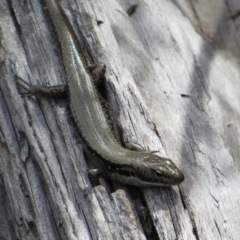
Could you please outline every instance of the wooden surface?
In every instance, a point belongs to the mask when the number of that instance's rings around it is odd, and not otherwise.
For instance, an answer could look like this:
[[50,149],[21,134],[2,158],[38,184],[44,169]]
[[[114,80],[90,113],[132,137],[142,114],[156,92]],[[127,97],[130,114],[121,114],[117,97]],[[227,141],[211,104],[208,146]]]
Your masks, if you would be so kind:
[[[129,17],[125,11],[136,1],[123,1],[103,0],[99,1],[65,0],[61,2],[64,9],[82,43],[93,60],[103,62],[107,65],[106,80],[106,87],[112,110],[122,129],[122,143],[134,141],[148,149],[159,151],[160,155],[173,159],[185,175],[185,181],[179,186],[168,188],[153,188],[143,189],[131,187],[109,181],[101,180],[101,185],[93,188],[89,182],[87,172],[90,165],[83,152],[80,138],[68,113],[66,101],[34,97],[21,96],[16,83],[15,74],[30,82],[53,85],[64,83],[65,79],[60,50],[43,2],[39,0],[2,0],[0,4],[0,200],[0,239],[165,239],[169,240],[178,239],[239,239],[240,231],[240,178],[238,170],[240,166],[240,126],[239,117],[240,113],[239,34],[240,18],[227,20],[227,16],[238,9],[237,1],[214,0],[189,1],[143,0],[138,2],[138,9]],[[103,21],[99,26],[96,21]]]

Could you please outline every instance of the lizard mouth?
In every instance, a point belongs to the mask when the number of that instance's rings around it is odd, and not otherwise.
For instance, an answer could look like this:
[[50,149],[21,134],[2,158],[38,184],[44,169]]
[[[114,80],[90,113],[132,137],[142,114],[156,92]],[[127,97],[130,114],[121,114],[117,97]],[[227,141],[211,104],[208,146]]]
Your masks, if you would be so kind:
[[156,176],[157,182],[165,184],[170,186],[175,185],[177,185],[184,181],[184,176],[182,172],[178,169],[175,169],[174,172],[171,172],[171,175],[164,175],[160,173],[156,172],[154,172],[152,173]]

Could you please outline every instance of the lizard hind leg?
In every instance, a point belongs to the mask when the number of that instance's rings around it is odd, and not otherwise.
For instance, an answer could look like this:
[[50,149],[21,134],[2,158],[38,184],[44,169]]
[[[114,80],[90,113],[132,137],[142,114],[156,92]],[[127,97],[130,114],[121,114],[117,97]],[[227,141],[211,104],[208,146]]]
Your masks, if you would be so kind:
[[57,85],[53,86],[41,85],[32,85],[30,84],[25,80],[19,76],[17,75],[15,75],[17,79],[17,84],[27,92],[22,93],[20,94],[25,94],[30,96],[37,95],[42,95],[50,97],[63,97],[67,96],[68,90],[67,85]]
[[100,85],[105,77],[106,65],[103,63],[100,62],[93,64],[89,66],[88,67],[89,70],[97,87]]

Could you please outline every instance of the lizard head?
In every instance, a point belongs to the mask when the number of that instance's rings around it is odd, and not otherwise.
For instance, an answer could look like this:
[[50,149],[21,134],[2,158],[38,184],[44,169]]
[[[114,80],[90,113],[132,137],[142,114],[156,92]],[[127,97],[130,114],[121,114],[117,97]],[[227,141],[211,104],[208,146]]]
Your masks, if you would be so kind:
[[170,186],[179,184],[184,180],[184,176],[182,173],[173,162],[169,159],[163,158],[151,153],[146,153],[141,155],[133,160],[132,165],[135,171],[135,176],[141,183],[141,185],[151,186]]
[[134,153],[133,159],[130,164],[121,164],[117,165],[113,164],[109,165],[101,170],[99,169],[93,169],[89,171],[90,175],[96,178],[100,177],[114,180],[125,184],[143,187],[162,186],[170,186],[179,184],[185,179],[182,173],[170,159],[162,158],[157,155],[150,153],[137,152],[137,154]]

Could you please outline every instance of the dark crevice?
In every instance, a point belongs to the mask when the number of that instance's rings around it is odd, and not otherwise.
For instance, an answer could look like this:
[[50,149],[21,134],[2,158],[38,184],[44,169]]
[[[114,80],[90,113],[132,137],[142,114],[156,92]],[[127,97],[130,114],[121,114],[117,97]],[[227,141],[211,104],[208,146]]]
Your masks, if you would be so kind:
[[[11,129],[14,133],[16,141],[18,145],[18,148],[20,148],[19,143],[17,135],[18,137],[18,135],[16,131],[17,129],[14,124],[15,121],[13,121],[11,112],[10,108],[11,110],[11,106],[8,105],[11,103],[8,104],[9,101],[7,101],[4,94],[3,93],[2,89],[0,87],[0,92],[2,96],[2,98],[4,102],[5,108],[8,114],[8,119],[11,121],[8,121],[8,125],[10,126],[11,124]],[[7,95],[6,97],[8,97]]]
[[187,208],[184,198],[181,188],[182,187],[178,187],[180,196],[180,199],[185,210],[186,208],[187,210]]
[[[73,219],[70,217],[68,218],[71,225],[72,233],[73,233],[75,237],[77,237],[76,232],[77,232],[76,229],[76,225],[74,223],[74,219]],[[62,193],[64,192],[60,190],[59,192],[61,196],[61,197],[63,200],[63,201],[65,205],[65,200],[64,202],[65,196],[64,197],[65,193]],[[65,208],[66,211],[68,216],[71,216],[71,214],[69,214],[69,208]]]
[[[162,145],[163,145],[163,143],[160,135],[157,129],[156,124],[152,121],[148,115],[148,113],[146,113],[146,111],[143,107],[141,102],[135,94],[131,89],[132,88],[128,88],[129,91],[133,98],[133,99],[135,102],[139,107],[140,112],[143,116],[146,122],[147,123],[151,125],[151,128],[155,133],[159,139]],[[129,115],[130,121],[131,119]],[[129,106],[130,108],[130,103]],[[133,124],[132,125],[133,127]]]
[[[58,162],[59,167],[65,183],[66,184],[66,188],[68,192],[69,195],[68,185],[67,182],[67,178],[66,180],[65,176],[62,166],[60,159],[57,153],[55,156]],[[55,141],[52,141],[53,148],[56,154],[57,150],[57,149],[55,145]]]
[[200,240],[201,238],[199,236],[195,221],[195,220],[191,218],[192,226],[193,226],[192,231],[196,238],[196,240]]
[[[178,187],[179,192],[180,196],[180,199],[182,203],[183,207],[188,213],[189,216],[192,223],[192,231],[195,236],[197,240],[200,240],[199,234],[197,229],[193,214],[189,210],[185,201],[185,198],[182,190],[181,187]],[[175,218],[171,211],[170,211],[173,224],[174,229],[176,233],[176,236],[178,236],[178,230],[181,231],[181,227],[177,225],[176,226],[174,225],[179,223],[180,219]],[[168,193],[170,200],[171,198],[171,192]],[[169,208],[171,209],[171,205]],[[173,203],[172,205],[174,205]]]
[[[156,125],[148,115],[147,109],[146,111],[142,105],[142,102],[140,101],[136,95],[131,89],[132,88],[128,88],[129,91],[133,98],[133,99],[135,102],[139,107],[140,112],[143,116],[146,122],[147,123],[151,126],[152,127],[150,127],[157,136],[159,139],[163,147],[164,147],[163,142],[159,133],[157,129]],[[131,120],[131,118],[129,115],[129,119]],[[133,123],[132,126],[134,126]],[[130,108],[130,103],[129,106]]]
[[214,218],[214,222],[218,232],[221,238],[221,234],[220,229],[215,219]]
[[14,219],[16,216],[16,212],[14,212],[12,207],[10,203],[12,202],[9,198],[8,193],[9,195],[9,191],[5,188],[7,187],[4,181],[3,176],[4,175],[0,174],[0,190],[1,188],[0,195],[0,213],[1,211],[0,218],[0,239],[15,239],[18,234],[17,233],[16,219]]
[[[37,177],[38,175],[37,182],[38,186],[37,188],[40,193],[40,190],[45,199],[47,203],[47,205],[46,205],[49,210],[47,216],[56,228],[52,228],[56,231],[53,232],[57,232],[58,239],[61,239],[59,229],[55,220],[54,215],[54,211],[52,211],[50,201],[49,201],[47,192],[49,187],[44,181],[42,176],[43,176],[42,170],[41,169],[38,164],[36,159],[32,156],[35,154],[31,151],[30,150],[28,158],[31,159],[31,172],[32,170]],[[35,238],[40,234],[39,229],[36,223],[41,219],[35,219],[38,218],[38,211],[36,206],[33,208],[28,210],[30,211],[33,210],[33,213],[30,215],[33,215],[34,219],[27,222],[30,229]],[[29,197],[30,195],[31,199],[29,199],[29,203],[35,203],[34,199],[36,192],[31,190],[36,188],[31,185],[32,181],[28,174],[28,169],[26,166],[26,177],[28,181],[29,184],[29,188],[27,188],[31,191],[31,195],[29,192]]]
[[175,234],[175,236],[179,236],[182,232],[180,224],[180,220],[177,213],[178,209],[175,208],[177,196],[176,198],[175,194],[176,196],[175,190],[174,192],[172,188],[169,188],[165,191],[167,191],[167,195],[169,200],[168,202],[169,202],[168,206],[172,223]]
[[[53,197],[48,189],[49,189],[49,184],[43,180],[44,179],[40,176],[44,176],[43,175],[42,171],[40,168],[36,162],[37,161],[32,161],[33,165],[34,168],[37,173],[38,171],[38,174],[37,175],[41,177],[38,178],[38,179],[41,189],[42,194],[44,195],[46,200],[49,214],[48,214],[51,219],[52,217],[52,221],[55,227],[54,230],[56,230],[56,232],[58,236],[59,239],[61,239],[61,228],[60,230],[61,222],[58,226],[57,220],[58,222],[58,218],[53,214],[57,213],[57,209],[53,210],[52,210],[51,206],[51,201],[55,201],[56,200],[51,197]],[[50,195],[51,199],[50,201],[49,197]]]
[[51,207],[49,206],[51,206],[47,195],[46,194],[46,199],[48,203],[48,207],[50,212],[53,219],[53,224],[55,225],[55,229],[57,233],[59,239],[62,239],[61,236],[62,235],[60,231],[61,231],[61,226],[62,226],[64,225],[60,222],[58,225],[56,221],[58,220],[56,218],[55,220],[54,211],[52,211]]
[[153,130],[157,136],[160,140],[160,141],[163,145],[161,137],[157,129],[156,124],[152,122],[153,126]]
[[86,224],[87,230],[88,228],[88,232],[90,235],[91,239],[95,239],[92,235],[91,229],[88,223],[88,221],[85,215],[84,211],[82,211],[83,216]]
[[10,0],[11,1],[7,1],[7,2],[9,9],[11,15],[13,20],[13,23],[15,26],[16,31],[19,36],[21,36],[22,32],[22,30],[21,26],[18,21],[16,16],[12,5],[12,1]]
[[[52,131],[50,126],[49,125],[47,120],[43,109],[42,108],[41,104],[39,104],[39,106],[42,112],[42,115],[43,117],[48,130],[49,130],[51,138],[52,145],[55,152],[55,153],[57,152],[57,148],[56,148],[54,139],[52,138],[54,135]],[[66,180],[65,176],[62,166],[60,159],[58,155],[55,155],[56,158],[59,164],[58,164],[62,174],[64,180],[66,184],[67,191],[68,191],[67,178]],[[60,134],[61,134],[61,130],[59,129]],[[55,118],[57,117],[54,114]],[[58,124],[57,127],[59,128]],[[52,118],[51,118],[52,120],[54,119]]]
[[159,240],[159,237],[157,232],[155,228],[149,211],[147,205],[144,195],[144,194],[141,189],[137,188],[138,187],[129,186],[130,191],[129,192],[129,193],[133,199],[135,204],[135,208],[137,212],[141,225],[147,239],[148,240]]
[[178,229],[176,225],[177,223],[178,222],[173,213],[171,210],[170,206],[169,208],[170,216],[173,228],[174,232],[175,232],[175,236],[178,236]]
[[[36,141],[40,151],[41,151],[42,154],[44,154],[44,158],[42,159],[46,159],[46,155],[43,147],[42,146],[41,142],[38,137],[36,133],[35,128],[33,128],[32,123],[35,121],[33,121],[27,105],[26,103],[26,99],[24,102],[23,100],[23,107],[25,110],[25,114],[26,112],[27,118],[25,119],[29,119],[28,124],[29,122],[29,127],[31,127],[33,136],[35,140]],[[39,106],[40,106],[39,102],[37,101]]]

